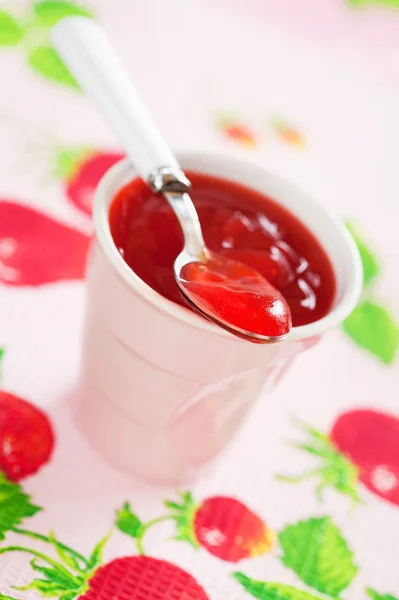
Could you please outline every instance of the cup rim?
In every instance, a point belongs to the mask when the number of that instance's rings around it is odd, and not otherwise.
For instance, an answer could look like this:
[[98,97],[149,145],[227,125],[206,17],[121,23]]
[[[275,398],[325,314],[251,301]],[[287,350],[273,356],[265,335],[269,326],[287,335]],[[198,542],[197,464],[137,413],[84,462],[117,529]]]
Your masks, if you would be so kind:
[[[343,222],[313,198],[279,176],[266,169],[255,161],[251,161],[220,153],[185,150],[176,154],[183,167],[186,161],[193,163],[200,162],[229,165],[233,170],[236,168],[260,171],[289,193],[300,195],[310,210],[315,208],[327,218],[344,246],[348,266],[350,270],[341,298],[328,314],[316,321],[303,326],[293,327],[285,342],[291,342],[318,336],[340,323],[351,313],[360,298],[363,281],[363,271],[359,251],[352,237]],[[141,297],[155,308],[195,328],[233,339],[239,343],[247,343],[193,312],[165,298],[142,280],[125,262],[114,243],[109,226],[109,206],[115,193],[137,174],[128,158],[124,158],[109,169],[100,180],[96,190],[93,209],[93,218],[96,238],[103,252],[118,274],[129,288],[134,289]],[[273,200],[284,205],[279,199],[273,195]],[[340,275],[334,270],[337,281]],[[290,210],[302,221],[301,216]],[[205,173],[207,168],[198,169]],[[331,261],[331,253],[327,252]],[[320,237],[316,236],[322,244]]]

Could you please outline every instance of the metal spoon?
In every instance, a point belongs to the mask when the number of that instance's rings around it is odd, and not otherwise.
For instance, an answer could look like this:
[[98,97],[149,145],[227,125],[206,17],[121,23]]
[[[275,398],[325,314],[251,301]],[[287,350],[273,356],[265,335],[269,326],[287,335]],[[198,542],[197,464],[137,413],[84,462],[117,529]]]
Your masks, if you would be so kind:
[[[176,215],[184,235],[184,247],[174,263],[174,276],[181,292],[192,306],[205,317],[233,334],[254,342],[261,343],[280,341],[288,335],[291,325],[291,320],[288,306],[280,294],[253,269],[245,267],[249,278],[258,279],[275,301],[275,311],[284,318],[284,326],[277,335],[249,331],[221,317],[206,303],[198,301],[198,296],[192,293],[189,282],[181,275],[186,266],[192,263],[212,264],[213,270],[220,271],[224,279],[223,286],[229,285],[229,273],[233,273],[237,263],[211,252],[205,245],[197,212],[189,195],[190,184],[169,147],[154,123],[147,109],[139,97],[116,54],[101,28],[93,21],[84,17],[69,17],[59,22],[52,30],[52,39],[55,47],[78,82],[92,97],[108,120],[143,180],[147,181],[155,192],[163,194]],[[233,277],[233,285],[237,284]]]

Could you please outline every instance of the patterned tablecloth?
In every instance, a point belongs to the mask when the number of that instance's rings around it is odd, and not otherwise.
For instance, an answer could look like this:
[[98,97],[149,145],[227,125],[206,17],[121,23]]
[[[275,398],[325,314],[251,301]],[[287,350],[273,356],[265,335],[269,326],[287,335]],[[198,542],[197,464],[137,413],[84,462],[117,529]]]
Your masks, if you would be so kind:
[[[341,20],[357,41],[357,52],[343,54],[343,44],[319,43],[291,33],[299,3],[280,2],[286,9],[287,30],[272,3],[248,2],[245,9],[233,2],[189,0],[96,0],[86,6],[52,0],[20,1],[0,3],[0,314],[0,343],[3,349],[0,410],[0,598],[40,598],[122,600],[236,600],[254,597],[263,600],[396,600],[399,596],[399,365],[395,359],[399,343],[398,225],[399,73],[393,67],[388,78],[361,59],[363,22],[372,33],[373,23],[390,51],[399,45],[399,16],[389,2],[353,1],[350,10],[336,0],[308,2],[320,8],[302,20],[329,33],[328,20],[322,20],[321,5],[335,27]],[[81,330],[84,304],[84,263],[92,228],[90,214],[93,191],[102,173],[120,157],[113,137],[87,98],[81,93],[49,44],[48,30],[63,14],[92,12],[104,24],[167,137],[177,147],[209,148],[253,158],[304,188],[343,215],[358,242],[364,265],[364,293],[359,305],[343,326],[297,360],[275,394],[261,400],[238,438],[207,480],[200,480],[191,490],[154,490],[138,484],[106,465],[75,428],[71,407],[79,371]]]

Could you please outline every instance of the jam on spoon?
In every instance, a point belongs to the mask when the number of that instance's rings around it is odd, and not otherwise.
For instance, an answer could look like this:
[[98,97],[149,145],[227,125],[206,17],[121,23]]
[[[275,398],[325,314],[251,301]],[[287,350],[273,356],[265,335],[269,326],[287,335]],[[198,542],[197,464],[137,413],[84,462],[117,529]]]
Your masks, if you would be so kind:
[[223,322],[226,328],[234,328],[234,333],[239,336],[252,341],[261,343],[266,336],[271,341],[277,341],[283,339],[290,331],[292,324],[289,306],[283,296],[263,277],[253,268],[239,262],[227,259],[211,252],[205,262],[194,262],[185,264],[180,273],[180,279],[179,286],[190,304],[212,321]]

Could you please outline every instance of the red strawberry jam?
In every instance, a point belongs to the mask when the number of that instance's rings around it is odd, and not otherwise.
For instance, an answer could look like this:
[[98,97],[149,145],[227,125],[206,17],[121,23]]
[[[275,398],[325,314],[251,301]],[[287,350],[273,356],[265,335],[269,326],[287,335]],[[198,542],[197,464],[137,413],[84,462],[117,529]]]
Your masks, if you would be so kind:
[[[316,321],[328,313],[333,303],[335,292],[335,277],[327,254],[312,233],[291,213],[274,201],[263,194],[234,182],[211,176],[193,172],[186,172],[192,184],[191,196],[199,215],[206,244],[213,251],[249,266],[257,271],[275,288],[281,293],[290,308],[293,326],[300,326]],[[175,281],[173,270],[174,261],[183,247],[183,235],[174,213],[162,196],[154,193],[143,181],[138,178],[125,185],[118,193],[110,206],[110,228],[115,244],[125,261],[142,280],[166,298],[184,306],[188,306]]]

